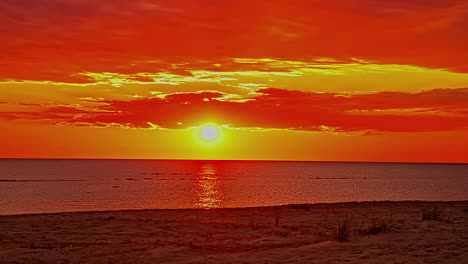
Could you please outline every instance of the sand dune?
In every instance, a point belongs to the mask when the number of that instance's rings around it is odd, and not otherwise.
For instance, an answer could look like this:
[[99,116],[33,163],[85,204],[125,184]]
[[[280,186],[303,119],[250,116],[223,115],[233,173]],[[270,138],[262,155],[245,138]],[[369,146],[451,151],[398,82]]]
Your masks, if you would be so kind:
[[[68,213],[6,216],[0,216],[0,263],[285,263],[468,263],[468,202],[363,202],[357,203],[319,204],[311,205],[309,210],[295,209],[291,206],[227,209],[148,210]],[[349,242],[339,242],[332,239],[337,227],[346,217],[350,231]],[[423,221],[421,209],[430,207],[443,209],[440,220]],[[369,227],[374,218],[374,223],[383,221],[390,226],[388,231],[382,231],[375,235],[359,233]]]

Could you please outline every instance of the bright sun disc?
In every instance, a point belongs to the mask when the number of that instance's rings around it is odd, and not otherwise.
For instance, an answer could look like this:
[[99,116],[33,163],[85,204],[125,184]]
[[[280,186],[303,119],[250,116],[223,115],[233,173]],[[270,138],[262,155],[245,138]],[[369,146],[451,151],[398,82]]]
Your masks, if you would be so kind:
[[215,140],[218,136],[218,129],[215,127],[211,125],[210,125],[203,127],[201,131],[201,135],[203,139],[207,141],[211,141]]

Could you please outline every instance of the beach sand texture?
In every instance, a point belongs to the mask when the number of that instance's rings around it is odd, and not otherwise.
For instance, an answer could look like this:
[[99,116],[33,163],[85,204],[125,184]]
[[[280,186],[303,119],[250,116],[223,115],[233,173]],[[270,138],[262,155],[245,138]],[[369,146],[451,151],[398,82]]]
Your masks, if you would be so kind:
[[[354,203],[314,204],[308,209],[294,208],[290,205],[274,207],[219,209],[140,210],[0,216],[0,263],[204,263],[414,263],[468,263],[468,202],[358,202]],[[333,241],[338,225],[347,219],[350,237],[348,242]],[[441,210],[440,220],[422,220],[422,208],[437,208]],[[366,233],[372,222],[385,224],[390,230],[379,232],[375,235]]]

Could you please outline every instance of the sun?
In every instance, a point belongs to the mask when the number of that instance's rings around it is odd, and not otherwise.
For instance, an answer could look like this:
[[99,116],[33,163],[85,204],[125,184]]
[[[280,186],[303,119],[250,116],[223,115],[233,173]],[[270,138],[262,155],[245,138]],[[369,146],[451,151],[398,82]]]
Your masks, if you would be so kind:
[[199,129],[199,136],[204,142],[208,142],[209,143],[217,141],[220,137],[221,135],[221,131],[219,127],[213,124],[208,124],[201,126]]
[[207,141],[211,141],[216,139],[218,136],[218,132],[216,127],[210,125],[202,128],[201,134],[203,139]]

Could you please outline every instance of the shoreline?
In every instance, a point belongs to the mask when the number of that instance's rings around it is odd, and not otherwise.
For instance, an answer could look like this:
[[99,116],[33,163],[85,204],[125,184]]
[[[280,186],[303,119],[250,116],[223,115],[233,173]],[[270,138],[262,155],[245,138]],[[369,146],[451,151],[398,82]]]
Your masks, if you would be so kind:
[[[338,262],[363,263],[418,263],[422,262],[453,263],[462,263],[468,252],[468,201],[368,201],[364,202],[353,202],[306,204],[260,207],[197,209],[156,209],[72,212],[12,215],[0,215],[0,258],[6,263],[258,263],[332,263]],[[336,230],[345,224],[347,228],[346,242],[339,242]],[[433,220],[422,220],[423,212],[434,210]]]
[[84,210],[70,211],[50,212],[28,213],[6,214],[0,214],[0,218],[8,216],[30,216],[39,215],[60,214],[79,213],[77,214],[88,213],[95,213],[118,212],[127,212],[150,211],[168,211],[205,210],[227,210],[250,209],[257,209],[290,207],[296,205],[320,206],[321,205],[333,205],[348,204],[350,205],[372,203],[370,204],[379,203],[446,203],[459,203],[459,202],[468,204],[468,200],[400,200],[377,200],[373,201],[356,201],[334,202],[305,203],[296,203],[277,205],[256,206],[240,207],[222,207],[200,208],[147,208],[127,209],[105,210]]

